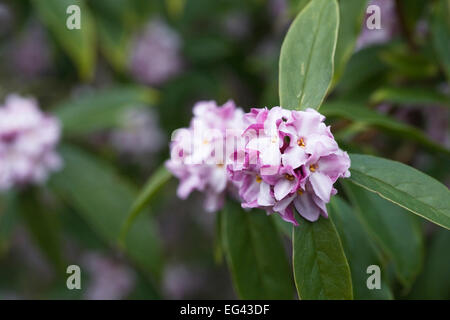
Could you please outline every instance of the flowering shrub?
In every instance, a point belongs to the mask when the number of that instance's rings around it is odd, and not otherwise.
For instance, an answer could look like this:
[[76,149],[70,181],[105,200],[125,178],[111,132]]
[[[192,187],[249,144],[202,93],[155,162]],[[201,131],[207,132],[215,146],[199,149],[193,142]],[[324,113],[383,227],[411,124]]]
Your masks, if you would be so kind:
[[227,299],[449,299],[450,278],[443,272],[449,269],[450,220],[448,108],[449,104],[448,1],[377,1],[342,0],[196,1],[76,1],[80,15],[78,23],[72,0],[6,1],[0,5],[0,298],[149,299],[174,298]]

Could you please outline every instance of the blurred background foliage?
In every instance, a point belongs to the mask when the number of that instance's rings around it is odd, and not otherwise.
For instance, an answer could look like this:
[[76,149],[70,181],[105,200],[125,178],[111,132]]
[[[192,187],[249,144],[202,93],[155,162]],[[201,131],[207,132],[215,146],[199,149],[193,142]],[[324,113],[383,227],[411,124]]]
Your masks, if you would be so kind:
[[[118,240],[129,208],[146,180],[168,157],[168,144],[172,130],[188,125],[195,101],[213,99],[221,103],[231,98],[245,109],[278,105],[278,58],[282,41],[291,21],[309,0],[84,0],[2,0],[0,6],[0,97],[13,92],[36,97],[44,110],[59,117],[63,126],[63,140],[59,149],[65,162],[64,169],[52,177],[46,186],[0,194],[0,298],[64,298],[87,299],[110,298],[236,298],[229,275],[217,246],[215,216],[203,212],[197,194],[184,203],[175,197],[176,182],[162,173],[152,187],[157,201],[132,226],[124,242]],[[367,1],[340,0],[340,20],[333,87],[321,109],[341,146],[348,151],[379,155],[410,164],[449,186],[449,150],[450,6],[447,0],[427,1],[369,1],[381,7],[382,30],[368,30],[363,23]],[[362,244],[364,259],[350,259],[352,271],[370,260],[383,262],[384,280],[391,289],[379,293],[379,298],[450,298],[449,232],[409,214],[385,201],[344,185],[348,200],[357,209],[363,200],[371,203],[373,212],[354,214],[344,201],[333,203],[332,212],[336,211],[336,222],[347,256],[352,257],[351,243],[364,237],[359,233],[345,234],[346,227],[369,232],[373,242]],[[65,268],[69,263],[82,266],[82,290],[67,290]],[[82,18],[80,30],[68,30],[66,8],[71,4],[80,5]],[[365,285],[365,274],[353,275],[354,287]]]

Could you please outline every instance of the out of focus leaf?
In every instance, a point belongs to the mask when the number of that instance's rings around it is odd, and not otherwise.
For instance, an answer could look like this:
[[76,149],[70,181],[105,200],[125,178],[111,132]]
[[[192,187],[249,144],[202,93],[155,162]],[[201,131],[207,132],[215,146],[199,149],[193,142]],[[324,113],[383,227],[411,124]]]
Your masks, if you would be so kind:
[[339,236],[331,219],[320,218],[315,222],[310,222],[300,217],[299,226],[293,228],[293,260],[294,276],[298,294],[300,299],[307,300],[322,300],[353,299],[353,291],[349,265],[343,249]]
[[316,0],[309,3],[299,14],[292,24],[286,35],[281,49],[279,65],[279,87],[280,105],[285,108],[294,109],[319,108],[329,88],[333,72],[333,61],[336,45],[339,20],[338,3],[334,0]]
[[126,108],[133,107],[138,107],[144,104],[155,104],[157,97],[157,92],[151,89],[138,87],[118,87],[107,89],[97,92],[90,93],[63,103],[55,108],[55,114],[61,121],[65,134],[71,135],[82,134],[87,134],[97,130],[107,129],[117,125],[120,120],[120,115]]
[[121,242],[125,239],[130,228],[138,216],[145,208],[149,203],[161,187],[168,182],[172,175],[165,167],[163,164],[162,166],[157,169],[148,180],[136,199],[133,203],[129,211],[128,216],[123,226],[121,234]]
[[376,45],[361,49],[352,55],[346,66],[345,70],[335,89],[340,95],[346,96],[353,101],[361,96],[363,101],[366,101],[368,96],[379,86],[382,81],[387,70],[387,66],[380,58],[380,53],[391,45],[387,44],[385,45]]
[[371,102],[376,103],[387,102],[399,104],[403,104],[417,106],[438,105],[450,107],[450,98],[447,96],[436,91],[422,88],[410,88],[388,87],[384,87],[377,90],[371,97]]
[[0,259],[7,250],[9,246],[11,236],[17,221],[17,214],[18,216],[17,208],[17,204],[16,195],[10,192],[0,196]]
[[358,186],[348,183],[344,183],[345,189],[353,204],[359,217],[366,229],[387,255],[393,262],[399,279],[406,288],[410,288],[414,280],[421,270],[423,262],[424,251],[422,234],[416,218],[404,209]]
[[450,151],[441,145],[432,141],[426,137],[424,133],[415,127],[400,122],[393,119],[388,116],[379,113],[371,109],[364,107],[355,105],[350,102],[342,101],[337,101],[324,104],[320,112],[329,117],[340,117],[378,128],[406,139],[414,141],[434,152],[441,152],[447,155],[450,155]]
[[292,299],[294,292],[291,276],[291,271],[279,233],[271,218],[262,211],[255,210],[245,211],[236,203],[229,202],[221,214],[223,248],[229,265],[236,290],[240,298],[245,299]]
[[361,26],[363,18],[365,14],[365,9],[367,5],[367,1],[363,0],[341,0],[339,3],[339,9],[340,19],[338,36],[334,61],[335,61],[335,68],[333,80],[334,84],[338,80],[343,73],[347,62],[354,51],[355,44],[358,36],[361,31]]
[[450,11],[450,4],[448,0],[440,0],[435,2],[431,24],[431,29],[433,44],[435,50],[445,71],[447,76],[448,82],[450,82],[450,48],[449,44],[450,34],[450,23],[449,19]]
[[427,79],[436,75],[438,70],[437,66],[434,61],[431,60],[426,56],[419,53],[412,53],[403,46],[399,45],[382,51],[380,54],[380,58],[396,72],[406,77],[417,79]]
[[377,290],[369,290],[366,283],[368,276],[367,271],[367,267],[371,265],[379,265],[382,271],[380,254],[359,220],[353,210],[345,201],[338,197],[333,197],[329,206],[330,212],[343,245],[344,250],[348,260],[351,271],[354,299],[393,299],[392,293],[384,276],[381,280],[381,289]]
[[[74,1],[70,0],[31,0],[38,13],[40,18],[53,34],[67,54],[73,61],[77,67],[79,75],[83,79],[90,79],[95,71],[95,59],[96,55],[95,36],[95,30],[93,18],[88,8],[83,0]],[[81,28],[69,30],[66,25],[69,14],[65,12],[70,5],[75,5],[79,6],[81,13]]]
[[289,0],[289,9],[290,13],[292,16],[296,16],[300,11],[304,9],[304,7],[312,0]]
[[[52,177],[50,185],[55,192],[61,195],[64,200],[80,214],[96,233],[109,244],[114,246],[117,242],[120,232],[128,210],[137,193],[135,189],[118,176],[109,165],[74,147],[64,146],[61,151],[64,161],[64,169]],[[140,215],[132,226],[124,244],[123,249],[131,259],[147,273],[158,276],[161,270],[162,262],[160,243],[154,221],[147,215]]]
[[410,298],[417,299],[441,299],[450,300],[450,277],[447,276],[450,269],[450,256],[448,253],[450,245],[450,231],[443,229],[439,229],[433,236],[430,246],[428,249],[423,273],[419,277],[413,288]]
[[38,199],[38,195],[32,190],[24,193],[20,194],[21,199],[18,208],[19,211],[32,236],[36,243],[55,268],[55,270],[61,273],[65,271],[63,262],[61,241],[60,232],[60,228],[55,216],[54,213],[45,208],[43,204]]
[[433,178],[413,168],[399,162],[372,156],[356,154],[350,155],[351,161],[351,181],[412,212],[440,226],[450,229],[450,192],[448,188]]

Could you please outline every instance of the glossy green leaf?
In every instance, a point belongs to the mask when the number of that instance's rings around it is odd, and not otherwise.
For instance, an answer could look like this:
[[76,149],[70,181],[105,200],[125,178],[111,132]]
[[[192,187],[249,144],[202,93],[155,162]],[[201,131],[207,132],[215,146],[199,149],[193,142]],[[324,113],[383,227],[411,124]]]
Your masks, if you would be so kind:
[[163,165],[156,170],[148,180],[131,207],[129,211],[128,216],[122,228],[121,237],[120,237],[122,242],[125,238],[130,228],[140,213],[142,212],[152,199],[160,188],[167,183],[172,176],[170,172]]
[[440,0],[435,2],[435,6],[433,9],[433,15],[431,21],[431,30],[433,45],[435,50],[446,73],[448,81],[450,82],[450,48],[449,44],[450,34],[450,23],[449,19],[450,11],[450,4],[448,0]]
[[295,282],[300,299],[306,300],[343,299],[353,299],[353,293],[350,269],[339,236],[331,219],[319,218],[319,220],[312,223],[300,217],[301,220],[298,227],[293,228],[293,265]]
[[[37,11],[40,18],[53,34],[66,53],[73,61],[78,68],[78,72],[81,78],[86,79],[91,78],[95,69],[96,48],[95,43],[95,28],[93,18],[88,8],[83,0],[74,1],[68,0],[31,0]],[[81,29],[67,29],[66,21],[71,14],[66,13],[67,8],[74,4],[80,7]]]
[[291,271],[279,233],[273,221],[265,212],[260,210],[244,211],[238,204],[229,202],[221,214],[221,222],[223,247],[231,272],[235,288],[240,298],[245,299],[293,299],[294,291],[292,284]]
[[[333,197],[329,206],[329,213],[332,217],[341,240],[350,267],[353,287],[354,299],[393,299],[392,293],[387,282],[383,276],[384,272],[380,254],[353,210],[345,201],[338,197]],[[380,267],[382,276],[380,289],[368,289],[367,284],[367,280],[369,276],[367,273],[367,268],[372,265],[377,265]]]
[[428,139],[424,133],[417,128],[395,120],[387,116],[377,112],[364,106],[360,106],[344,101],[337,101],[324,104],[321,109],[321,113],[330,117],[340,117],[364,124],[366,126],[372,126],[387,132],[418,143],[422,145],[431,151],[435,152],[439,152],[450,155],[450,151],[443,146]]
[[359,217],[366,229],[390,260],[392,260],[398,277],[406,288],[410,288],[413,282],[421,270],[423,263],[424,249],[422,233],[416,217],[404,209],[354,184],[348,183],[344,183],[345,189],[353,204]]
[[395,161],[367,155],[351,154],[351,181],[410,211],[443,227],[450,229],[450,192],[448,188],[433,178],[413,168],[401,163]]
[[361,26],[368,0],[341,0],[339,3],[339,9],[340,19],[338,36],[335,55],[335,69],[333,82],[336,82],[342,74],[345,68],[347,62],[351,56],[353,54],[357,38],[361,31]]
[[333,72],[333,61],[336,45],[339,22],[338,6],[336,0],[316,0],[309,3],[300,13],[289,28],[281,49],[279,69],[279,85],[280,105],[285,108],[294,109],[319,108],[329,88]]
[[[52,177],[50,185],[55,192],[61,195],[65,202],[75,209],[101,238],[111,245],[115,246],[128,211],[137,193],[134,187],[124,181],[109,165],[74,147],[64,146],[61,151],[64,161],[64,169]],[[140,215],[132,226],[124,244],[123,249],[132,260],[145,271],[154,275],[159,275],[162,264],[161,250],[156,228],[154,221],[147,215]]]
[[386,102],[416,106],[438,105],[450,107],[450,99],[449,97],[434,90],[427,89],[421,88],[413,88],[384,87],[377,90],[371,97],[371,103],[377,104],[382,102]]
[[447,276],[450,269],[450,255],[448,254],[450,245],[450,231],[443,229],[438,229],[433,235],[430,245],[428,249],[423,273],[419,277],[413,288],[410,298],[419,299],[441,299],[450,300],[450,277]]
[[97,130],[108,129],[118,124],[120,120],[120,115],[126,108],[143,106],[141,104],[154,104],[157,98],[157,94],[155,90],[138,87],[115,87],[117,88],[106,89],[98,92],[90,93],[63,103],[59,105],[55,108],[55,114],[62,122],[63,129],[65,134],[73,135],[80,134],[87,134]]

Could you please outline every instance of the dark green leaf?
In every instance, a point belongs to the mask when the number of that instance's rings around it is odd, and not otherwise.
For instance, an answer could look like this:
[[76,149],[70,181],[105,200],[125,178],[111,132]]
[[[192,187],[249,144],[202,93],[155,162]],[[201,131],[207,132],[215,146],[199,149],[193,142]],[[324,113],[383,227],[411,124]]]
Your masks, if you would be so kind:
[[425,174],[413,168],[398,162],[372,156],[353,154],[351,156],[351,181],[410,211],[443,227],[450,229],[450,192],[448,188],[436,180]]
[[[112,246],[116,244],[128,210],[136,196],[136,190],[117,175],[109,165],[97,159],[74,147],[64,146],[61,151],[64,161],[64,169],[52,177],[50,185],[55,192],[61,195],[66,202],[76,210],[99,236]],[[162,263],[161,251],[155,223],[148,215],[140,215],[131,228],[123,248],[130,258],[148,273],[159,275]]]
[[55,213],[48,209],[48,206],[44,211],[44,205],[38,200],[38,195],[32,190],[20,194],[21,199],[19,203],[18,210],[36,243],[55,268],[55,270],[61,273],[65,271],[63,261],[59,223],[56,218]]
[[300,13],[292,24],[286,36],[281,49],[280,59],[279,84],[280,105],[285,108],[294,109],[319,108],[329,88],[333,72],[333,61],[336,44],[339,20],[338,6],[336,0],[316,0],[309,3]]
[[447,276],[450,269],[450,256],[448,253],[450,245],[450,231],[443,229],[439,229],[433,236],[425,262],[424,270],[415,284],[411,294],[411,298],[418,299],[441,299],[450,300],[450,277]]
[[320,111],[325,115],[332,117],[340,117],[361,123],[365,126],[372,126],[401,137],[419,143],[433,152],[441,152],[450,156],[450,151],[441,145],[434,142],[427,138],[423,132],[412,126],[397,121],[385,115],[379,113],[373,110],[363,106],[358,106],[346,101],[338,101],[324,104]]
[[[95,57],[96,53],[95,38],[95,29],[93,19],[88,8],[83,0],[74,1],[68,0],[31,0],[44,24],[48,27],[58,41],[61,46],[77,66],[80,77],[84,79],[91,78],[95,69]],[[81,13],[81,29],[68,29],[66,25],[66,19],[70,16],[66,12],[67,8],[74,4],[79,5]]]
[[377,90],[371,97],[371,102],[375,104],[383,102],[387,102],[399,104],[414,105],[412,106],[440,105],[450,107],[450,98],[440,93],[433,90],[420,88],[407,88],[389,87],[385,87]]
[[366,229],[383,250],[389,259],[393,261],[398,277],[406,288],[410,288],[414,280],[421,270],[423,262],[424,251],[422,234],[418,222],[413,215],[404,209],[356,185],[349,183],[344,183],[345,189],[353,204],[359,217]]
[[260,210],[245,211],[237,204],[229,202],[221,214],[222,219],[221,223],[223,246],[236,290],[240,298],[245,299],[291,299],[294,293],[289,265],[279,233],[271,218],[264,212]]
[[353,53],[357,38],[361,31],[361,26],[367,4],[367,0],[341,0],[339,3],[340,22],[335,56],[335,69],[333,82],[335,82],[339,79],[343,72],[346,64],[350,57]]
[[343,200],[338,197],[333,197],[330,203],[329,212],[332,217],[339,234],[346,255],[350,266],[353,287],[354,299],[393,299],[392,293],[384,277],[382,277],[381,284],[381,289],[368,289],[367,284],[367,279],[369,276],[367,273],[367,267],[371,265],[378,265],[382,271],[382,275],[384,274],[381,262],[380,254],[375,245],[371,240],[361,224],[352,208]]
[[154,104],[158,95],[154,90],[138,87],[117,87],[97,92],[88,94],[63,103],[56,107],[55,112],[56,116],[61,120],[65,134],[85,134],[90,133],[96,130],[107,129],[118,124],[120,120],[120,113],[130,107],[138,107],[144,104]]
[[450,48],[449,44],[450,34],[450,23],[449,19],[450,11],[450,4],[448,0],[440,0],[435,2],[435,6],[433,9],[433,13],[431,27],[432,36],[433,44],[435,50],[446,73],[448,81],[450,82]]
[[293,260],[294,276],[297,289],[300,299],[309,300],[322,299],[353,299],[353,293],[350,269],[342,247],[341,241],[333,223],[330,219],[321,218],[317,221],[312,223],[300,217],[301,220],[298,227],[293,228]]

